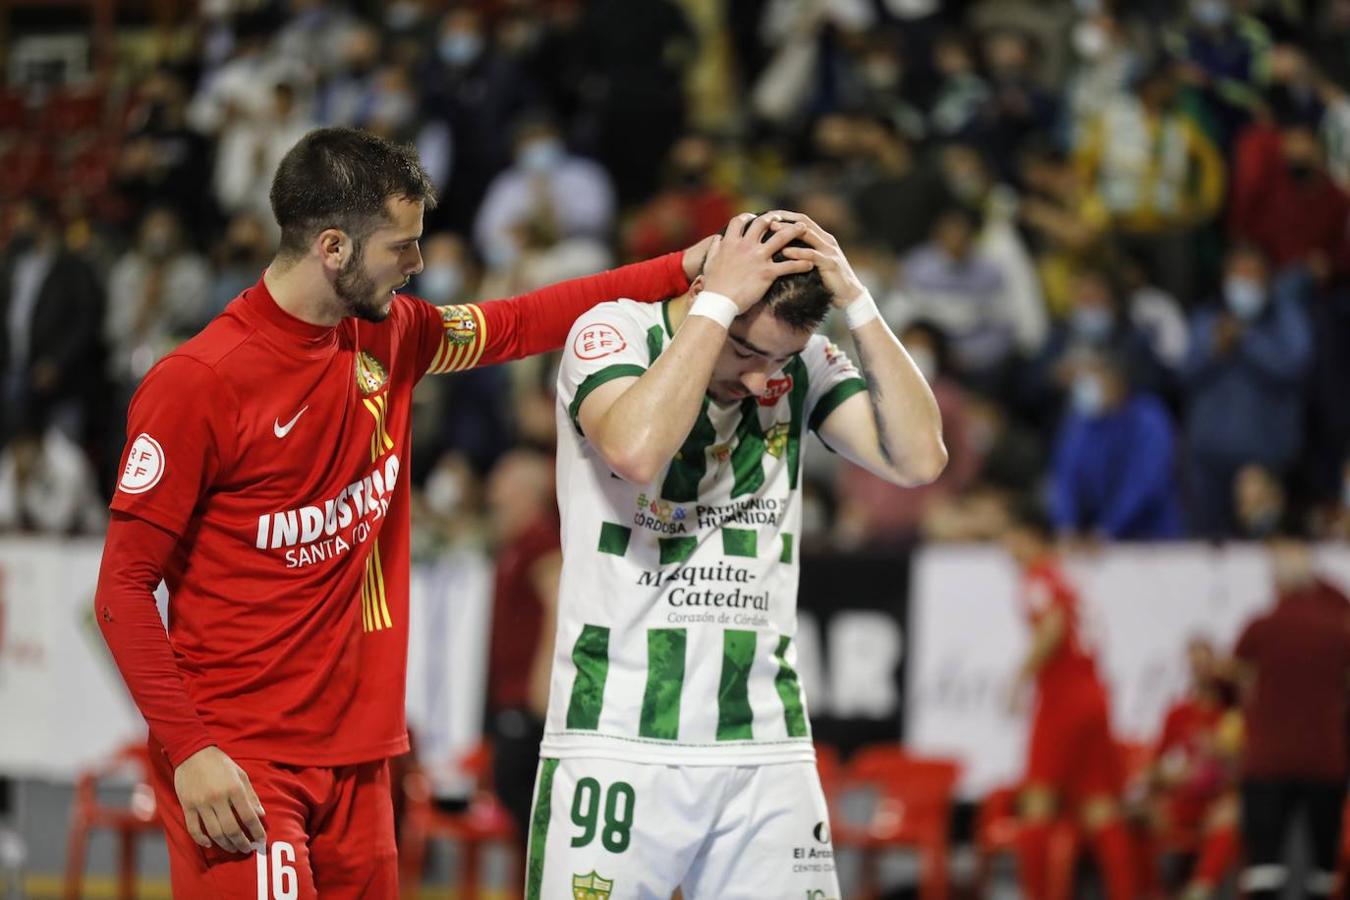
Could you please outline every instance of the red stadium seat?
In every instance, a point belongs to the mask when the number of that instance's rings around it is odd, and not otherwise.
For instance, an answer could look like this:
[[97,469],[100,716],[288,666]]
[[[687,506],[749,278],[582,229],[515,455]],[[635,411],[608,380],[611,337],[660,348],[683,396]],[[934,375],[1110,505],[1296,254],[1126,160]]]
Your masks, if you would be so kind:
[[862,883],[857,896],[871,899],[879,895],[876,868],[879,852],[903,847],[919,851],[922,867],[920,894],[921,900],[945,900],[949,893],[948,856],[951,806],[960,768],[953,760],[913,757],[897,746],[880,746],[862,749],[847,768],[839,792],[868,791],[877,795],[870,819],[857,823],[838,817],[833,827],[835,851],[850,848],[862,851]]
[[1020,832],[1020,820],[1017,807],[1019,789],[1015,787],[1004,787],[990,792],[980,804],[975,826],[974,842],[976,853],[976,896],[983,897],[988,895],[991,864],[994,857],[1002,853],[1015,853]]
[[70,89],[51,94],[43,107],[40,117],[40,129],[49,136],[63,136],[101,130],[105,120],[105,95],[96,89]]
[[7,198],[19,197],[31,193],[49,193],[54,180],[55,164],[50,150],[37,141],[26,140],[17,143],[0,153],[0,171],[5,174],[0,180],[0,197]]
[[18,92],[0,89],[0,131],[21,131],[27,126],[27,107],[23,95]]
[[[108,761],[81,774],[78,778],[69,838],[64,896],[67,900],[78,900],[82,897],[85,859],[90,832],[96,829],[111,830],[117,834],[119,845],[118,900],[131,900],[136,894],[136,843],[139,835],[162,832],[153,791],[149,784],[150,766],[146,744],[139,743],[126,746]],[[106,806],[97,799],[99,782],[118,774],[130,774],[135,780],[130,802],[125,806]]]
[[[480,895],[481,854],[484,847],[494,844],[506,846],[515,854],[520,842],[510,815],[493,793],[483,785],[487,784],[488,752],[481,747],[466,757],[467,767],[477,775],[480,785],[464,810],[448,813],[436,808],[431,795],[430,781],[423,772],[411,772],[402,778],[406,806],[400,838],[400,881],[402,896],[411,900],[423,896],[421,885],[428,843],[437,838],[459,845],[462,853],[458,887],[454,896],[460,900],[476,900]],[[523,895],[523,860],[518,860],[515,876],[517,883],[510,896]]]

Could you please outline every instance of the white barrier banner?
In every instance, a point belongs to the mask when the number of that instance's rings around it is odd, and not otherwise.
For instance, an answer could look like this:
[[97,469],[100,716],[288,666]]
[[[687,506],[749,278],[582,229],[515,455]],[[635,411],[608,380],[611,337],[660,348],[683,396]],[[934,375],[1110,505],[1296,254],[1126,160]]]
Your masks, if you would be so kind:
[[[1019,578],[1009,558],[997,548],[982,545],[922,549],[914,559],[911,599],[911,658],[907,682],[906,737],[915,751],[950,756],[963,762],[962,796],[971,799],[1019,779],[1024,766],[1027,714],[1009,711],[1009,687],[1027,646],[1028,633],[1017,595]],[[1208,637],[1225,653],[1247,622],[1273,604],[1267,558],[1259,546],[1174,545],[1118,546],[1067,561],[1066,571],[1080,594],[1085,639],[1094,646],[1111,695],[1113,725],[1121,739],[1145,741],[1155,738],[1167,707],[1185,690],[1187,675],[1184,647],[1192,636]],[[1319,553],[1320,571],[1343,588],[1350,587],[1350,548],[1328,546]]]
[[[66,540],[7,538],[0,540],[0,773],[12,776],[72,781],[81,769],[106,758],[127,743],[143,740],[147,730],[125,687],[95,621],[93,603],[102,548],[100,539]],[[480,555],[466,554],[413,568],[410,597],[412,615],[409,678],[409,724],[426,735],[419,748],[442,793],[465,791],[463,776],[456,776],[456,764],[480,739],[486,662],[486,638],[490,614],[490,572]]]
[[101,540],[14,539],[0,540],[0,772],[28,777],[71,779],[79,769],[104,758],[126,743],[143,738],[146,729],[121,681],[95,621],[93,603],[102,546]]

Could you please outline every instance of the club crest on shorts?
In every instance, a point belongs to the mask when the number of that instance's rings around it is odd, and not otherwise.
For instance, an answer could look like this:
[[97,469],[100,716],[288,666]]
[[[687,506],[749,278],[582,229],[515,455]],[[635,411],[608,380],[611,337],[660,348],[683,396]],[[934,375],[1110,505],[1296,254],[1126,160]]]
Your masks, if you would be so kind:
[[357,354],[355,368],[355,376],[357,385],[362,394],[367,395],[374,394],[384,387],[388,379],[387,372],[383,366],[374,356],[367,352],[362,351]]
[[614,882],[603,878],[593,870],[589,874],[572,876],[572,887],[575,900],[609,900]]
[[471,344],[478,334],[478,323],[472,311],[468,306],[460,305],[440,307],[442,324],[446,340],[455,345]]

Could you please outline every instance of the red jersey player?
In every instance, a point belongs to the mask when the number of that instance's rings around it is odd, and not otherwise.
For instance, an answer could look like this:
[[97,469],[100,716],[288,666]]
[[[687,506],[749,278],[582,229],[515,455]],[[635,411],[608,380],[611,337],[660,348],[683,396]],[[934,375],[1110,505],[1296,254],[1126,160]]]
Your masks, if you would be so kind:
[[1048,855],[1052,822],[1061,806],[1076,812],[1095,850],[1110,900],[1130,900],[1134,893],[1131,842],[1119,815],[1118,799],[1124,783],[1118,750],[1110,732],[1108,699],[1094,662],[1080,635],[1078,598],[1061,572],[1051,544],[1048,520],[1042,511],[1030,504],[1020,506],[1003,542],[1022,570],[1022,603],[1032,631],[1031,647],[1017,675],[1017,695],[1034,682],[1035,700],[1023,794],[1019,862],[1025,891],[1032,900],[1048,897]]
[[[421,266],[422,211],[435,203],[433,188],[413,152],[357,131],[325,128],[306,135],[282,160],[270,191],[282,243],[264,276],[200,333],[151,369],[130,405],[125,452],[96,595],[97,618],[132,695],[150,726],[156,794],[168,836],[173,892],[177,897],[394,897],[398,891],[387,759],[408,749],[404,718],[409,566],[410,392],[423,374],[455,371],[536,353],[561,345],[574,318],[595,303],[622,296],[653,301],[685,290],[702,247],[505,301],[439,308],[396,293]],[[170,592],[168,635],[158,622],[151,594],[162,577]]]
[[1187,654],[1192,683],[1186,695],[1169,707],[1147,779],[1154,796],[1151,824],[1156,832],[1175,840],[1195,840],[1197,849],[1182,897],[1186,900],[1205,900],[1213,894],[1237,856],[1238,807],[1235,776],[1241,741],[1241,718],[1236,706],[1236,686],[1224,673],[1211,642],[1199,636],[1188,641]]

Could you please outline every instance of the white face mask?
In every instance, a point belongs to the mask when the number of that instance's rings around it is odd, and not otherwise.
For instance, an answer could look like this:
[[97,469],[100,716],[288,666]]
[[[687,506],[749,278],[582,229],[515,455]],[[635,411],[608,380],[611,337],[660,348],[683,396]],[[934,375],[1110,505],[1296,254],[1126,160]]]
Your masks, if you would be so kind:
[[1096,60],[1103,56],[1108,46],[1107,34],[1097,22],[1085,21],[1077,24],[1072,30],[1072,46],[1079,56],[1086,60]]
[[1224,294],[1226,303],[1230,311],[1240,319],[1247,321],[1254,320],[1266,306],[1266,289],[1259,281],[1239,276],[1229,276],[1224,282]]
[[1105,409],[1106,400],[1104,387],[1100,379],[1092,375],[1080,375],[1073,380],[1071,391],[1071,404],[1077,413],[1092,418],[1100,416]]
[[447,302],[457,297],[463,285],[463,274],[460,267],[451,263],[429,264],[418,277],[417,282],[418,290],[425,299],[437,302]]
[[532,172],[546,172],[552,170],[562,159],[564,155],[564,148],[560,140],[552,138],[533,140],[520,151],[520,163],[523,168]]
[[450,469],[440,468],[430,473],[423,491],[424,502],[432,512],[443,517],[449,517],[454,515],[463,497],[463,491],[457,474]]

